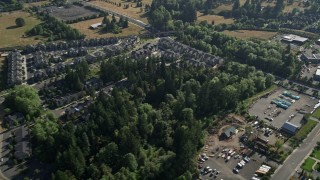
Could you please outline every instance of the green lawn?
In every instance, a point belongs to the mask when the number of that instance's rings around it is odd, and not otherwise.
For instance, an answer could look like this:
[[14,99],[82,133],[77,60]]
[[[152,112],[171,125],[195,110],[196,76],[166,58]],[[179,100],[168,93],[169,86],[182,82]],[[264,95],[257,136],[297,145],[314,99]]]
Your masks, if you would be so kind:
[[[36,40],[35,37],[27,37],[29,38],[23,37],[25,33],[25,32],[31,29],[36,25],[40,23],[41,23],[41,21],[32,16],[27,12],[19,11],[13,11],[15,12],[6,13],[2,13],[0,16],[0,32],[1,36],[0,41],[0,48],[22,46],[29,44],[33,44],[39,42],[39,40]],[[15,19],[19,17],[20,17],[24,19],[26,24],[22,27],[16,27],[15,20]]]
[[316,118],[320,118],[320,108],[318,108],[313,112],[312,116]]
[[317,121],[312,120],[308,120],[306,124],[304,124],[296,134],[295,136],[298,140],[302,140],[307,137],[307,136],[312,130],[316,125],[317,123]]
[[320,160],[320,150],[314,150],[311,155],[313,157],[319,160]]
[[309,172],[312,172],[312,168],[314,164],[316,161],[313,159],[309,158],[308,157],[302,165],[301,168]]

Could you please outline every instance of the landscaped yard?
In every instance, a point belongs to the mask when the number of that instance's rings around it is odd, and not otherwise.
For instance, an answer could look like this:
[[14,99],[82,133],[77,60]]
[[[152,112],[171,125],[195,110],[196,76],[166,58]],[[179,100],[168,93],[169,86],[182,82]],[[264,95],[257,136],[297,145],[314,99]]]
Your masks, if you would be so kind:
[[319,160],[320,160],[320,150],[316,150],[316,149],[312,152],[311,156]]
[[316,125],[319,122],[312,120],[308,120],[306,124],[304,124],[296,134],[295,136],[298,140],[302,140],[307,137],[307,136],[312,130]]
[[227,30],[222,32],[224,33],[231,36],[241,39],[245,39],[254,38],[266,40],[270,39],[276,35],[278,33],[276,32],[263,31],[249,30],[241,30],[229,31]]
[[316,161],[313,159],[309,158],[308,157],[302,165],[301,168],[309,172],[312,172],[312,168],[314,164]]
[[[29,13],[21,11],[13,11],[15,12],[7,13],[3,13],[0,17],[0,32],[1,36],[0,41],[0,48],[8,47],[23,46],[28,44],[32,44],[36,43],[40,41],[35,39],[37,37],[27,37],[29,38],[23,37],[23,36],[26,31],[31,29],[36,25],[40,23],[41,21],[30,15]],[[24,18],[26,24],[22,27],[16,27],[15,20],[15,19],[19,17]]]
[[93,19],[88,20],[79,22],[78,23],[70,24],[70,26],[77,29],[82,33],[86,35],[86,38],[97,38],[108,37],[123,36],[134,35],[138,35],[142,30],[141,28],[130,23],[128,28],[122,29],[122,32],[118,34],[109,33],[105,33],[101,32],[101,28],[95,29],[96,30],[89,29],[90,25],[97,23],[102,22],[103,18],[102,16],[101,18]]
[[316,118],[320,118],[320,108],[316,109],[313,113],[312,116]]

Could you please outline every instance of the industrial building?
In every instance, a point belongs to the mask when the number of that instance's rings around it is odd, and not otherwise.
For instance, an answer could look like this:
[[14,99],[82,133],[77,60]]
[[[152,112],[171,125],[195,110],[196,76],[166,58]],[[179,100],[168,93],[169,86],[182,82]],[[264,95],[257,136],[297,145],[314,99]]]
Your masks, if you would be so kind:
[[294,135],[299,128],[300,127],[288,121],[286,122],[285,122],[281,128],[281,130],[289,134]]
[[281,40],[284,42],[288,43],[292,43],[300,45],[304,44],[307,40],[308,42],[308,38],[306,38],[299,36],[291,34],[287,35],[284,35]]
[[320,63],[320,55],[319,53],[315,54],[309,51],[306,52],[301,55],[301,60],[305,61],[307,63],[317,64]]

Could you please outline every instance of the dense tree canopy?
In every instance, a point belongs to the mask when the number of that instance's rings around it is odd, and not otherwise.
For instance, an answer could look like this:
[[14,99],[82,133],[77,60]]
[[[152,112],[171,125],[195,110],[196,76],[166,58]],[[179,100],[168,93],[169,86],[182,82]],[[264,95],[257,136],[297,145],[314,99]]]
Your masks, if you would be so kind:
[[29,86],[23,85],[18,85],[20,86],[15,86],[13,90],[5,97],[5,103],[4,101],[5,106],[9,108],[14,111],[23,113],[24,115],[28,115],[33,116],[39,113],[40,109],[41,101],[38,95],[36,90]]
[[55,173],[52,175],[53,179],[67,178],[72,179],[155,179],[191,178],[195,171],[194,162],[194,155],[203,145],[205,122],[203,118],[217,113],[234,109],[241,101],[269,87],[273,80],[273,75],[266,75],[252,67],[237,63],[227,63],[218,70],[210,68],[190,66],[184,59],[178,67],[174,62],[169,66],[165,66],[165,60],[154,58],[135,60],[121,56],[105,61],[101,64],[100,78],[105,82],[118,81],[127,76],[127,85],[121,88],[115,87],[110,95],[100,92],[93,105],[89,108],[90,116],[88,120],[77,122],[76,127],[71,121],[62,126],[58,126],[54,120],[49,121],[37,120],[33,130],[36,152],[41,160],[55,165]]

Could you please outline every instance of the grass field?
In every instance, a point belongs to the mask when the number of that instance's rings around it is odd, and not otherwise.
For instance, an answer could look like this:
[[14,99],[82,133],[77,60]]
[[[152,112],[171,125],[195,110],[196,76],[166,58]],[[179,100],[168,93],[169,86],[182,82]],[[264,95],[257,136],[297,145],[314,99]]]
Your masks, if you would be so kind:
[[35,6],[39,6],[44,5],[49,3],[49,1],[45,0],[47,1],[42,1],[29,3],[25,3],[23,4],[24,8],[27,8]]
[[306,124],[303,125],[295,135],[296,138],[300,140],[302,140],[307,137],[307,136],[312,130],[316,125],[319,122],[312,120],[308,120]]
[[313,113],[312,116],[316,118],[320,118],[320,108],[316,109]]
[[[283,12],[286,13],[293,12],[291,11],[295,8],[297,8],[301,11],[304,11],[304,7],[299,6],[300,2],[301,1],[296,1],[289,5],[286,4]],[[233,3],[227,2],[229,3],[223,4],[213,9],[213,12],[216,14],[220,13],[221,11],[230,10],[232,9]],[[265,6],[269,6],[274,7],[276,3],[276,0],[275,0],[271,2],[264,1],[262,2],[262,6],[267,7]],[[247,0],[245,0],[240,0],[241,7],[246,1]],[[286,3],[286,1],[284,2]]]
[[[140,20],[146,23],[148,23],[148,21],[146,17],[144,15],[144,11],[140,11],[143,10],[139,7],[136,7],[136,3],[128,3],[124,1],[116,0],[114,0],[109,2],[112,2],[121,3],[121,7],[120,7],[104,1],[91,1],[90,3],[94,4],[102,8],[110,9],[112,10],[120,13],[127,16]],[[124,8],[124,5],[126,5],[129,4],[129,8],[127,9]],[[148,3],[151,1],[147,1]],[[132,8],[131,6],[132,4]]]
[[197,11],[198,22],[205,21],[206,21],[210,24],[211,24],[213,20],[215,24],[215,25],[224,23],[227,24],[231,24],[235,21],[233,19],[229,18],[227,19],[222,16],[214,15],[203,15],[202,13],[198,12]]
[[[30,15],[29,13],[20,11],[14,11],[16,12],[8,13],[3,13],[0,17],[0,32],[1,36],[0,41],[0,48],[9,47],[19,46],[23,46],[29,44],[33,44],[39,42],[39,40],[35,40],[35,37],[31,37],[25,38],[23,36],[26,31],[29,30],[41,22],[41,21]],[[22,27],[16,27],[15,20],[15,19],[19,17],[21,17],[25,19],[26,25]]]
[[313,171],[312,168],[316,161],[314,159],[308,158],[307,158],[302,165],[301,168],[309,172],[312,172]]
[[312,152],[311,156],[319,160],[320,160],[320,150],[316,150],[316,149]]
[[94,19],[78,22],[79,23],[70,24],[70,26],[77,29],[82,33],[86,35],[86,38],[95,38],[108,37],[123,36],[134,35],[138,35],[142,30],[141,28],[130,23],[128,28],[122,29],[122,33],[117,34],[109,33],[102,33],[101,34],[100,29],[93,30],[89,29],[90,25],[93,25],[91,24],[102,22],[103,18],[103,17],[95,19]]
[[270,39],[276,35],[278,33],[276,32],[263,31],[249,30],[241,30],[229,31],[227,30],[222,32],[224,33],[231,36],[241,39],[247,39],[254,38],[266,40]]

